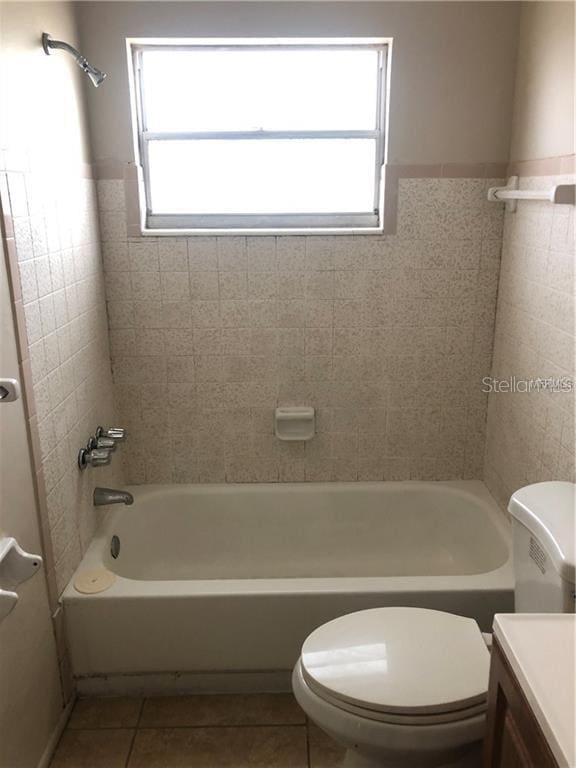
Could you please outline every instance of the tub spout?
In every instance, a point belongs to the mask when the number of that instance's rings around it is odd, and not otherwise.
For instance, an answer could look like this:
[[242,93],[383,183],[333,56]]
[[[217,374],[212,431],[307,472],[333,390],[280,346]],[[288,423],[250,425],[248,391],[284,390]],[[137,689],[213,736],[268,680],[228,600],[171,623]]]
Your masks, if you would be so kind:
[[133,496],[130,492],[125,491],[96,487],[93,496],[93,502],[95,506],[100,506],[114,504],[122,504],[131,505],[134,501]]

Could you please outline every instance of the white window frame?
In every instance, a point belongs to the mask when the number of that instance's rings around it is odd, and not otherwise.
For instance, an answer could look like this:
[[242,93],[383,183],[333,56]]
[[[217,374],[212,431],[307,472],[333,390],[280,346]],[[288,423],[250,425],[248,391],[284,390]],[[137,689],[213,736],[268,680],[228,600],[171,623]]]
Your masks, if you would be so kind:
[[[391,38],[317,39],[259,39],[199,39],[171,40],[127,39],[134,148],[140,170],[139,195],[142,234],[165,235],[296,234],[380,234],[384,228],[384,168],[386,160],[388,116],[388,104]],[[144,51],[163,50],[276,50],[281,49],[300,50],[377,50],[379,54],[378,67],[376,126],[373,130],[182,132],[154,132],[147,130],[144,107],[145,99],[141,60]],[[151,209],[148,143],[152,141],[223,139],[263,140],[335,138],[370,138],[376,140],[373,211],[360,213],[279,214],[154,214]]]

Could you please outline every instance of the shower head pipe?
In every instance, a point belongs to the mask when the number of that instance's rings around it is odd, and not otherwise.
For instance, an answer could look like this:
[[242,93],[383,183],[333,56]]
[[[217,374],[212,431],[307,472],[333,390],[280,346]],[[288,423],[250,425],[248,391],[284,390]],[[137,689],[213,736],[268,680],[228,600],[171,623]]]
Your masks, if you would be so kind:
[[59,49],[64,50],[71,54],[78,65],[89,77],[94,86],[98,87],[106,77],[105,73],[90,64],[84,56],[72,46],[66,42],[52,39],[48,33],[42,33],[42,46],[45,53],[49,56],[52,49]]

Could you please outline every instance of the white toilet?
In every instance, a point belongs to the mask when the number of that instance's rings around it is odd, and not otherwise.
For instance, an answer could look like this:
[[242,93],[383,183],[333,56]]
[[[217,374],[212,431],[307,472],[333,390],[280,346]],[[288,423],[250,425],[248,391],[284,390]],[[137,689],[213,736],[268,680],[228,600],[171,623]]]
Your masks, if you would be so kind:
[[[305,641],[291,681],[297,701],[313,722],[347,748],[344,766],[364,768],[432,768],[477,765],[484,730],[488,683],[489,654],[484,637],[475,620],[439,611],[406,607],[370,609],[342,616],[319,627]],[[526,487],[513,494],[508,508],[513,518],[513,536],[516,610],[524,612],[574,612],[575,552],[575,484],[563,482],[547,482]]]

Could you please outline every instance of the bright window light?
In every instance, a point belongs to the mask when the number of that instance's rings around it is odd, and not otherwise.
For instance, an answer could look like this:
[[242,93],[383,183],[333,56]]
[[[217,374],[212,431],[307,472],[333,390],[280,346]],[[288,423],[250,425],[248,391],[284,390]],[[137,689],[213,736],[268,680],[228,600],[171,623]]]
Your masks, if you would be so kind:
[[352,41],[348,44],[254,44],[171,45],[133,45],[140,161],[144,171],[147,227],[152,229],[229,230],[268,230],[377,228],[381,226],[380,176],[384,157],[385,45]]

